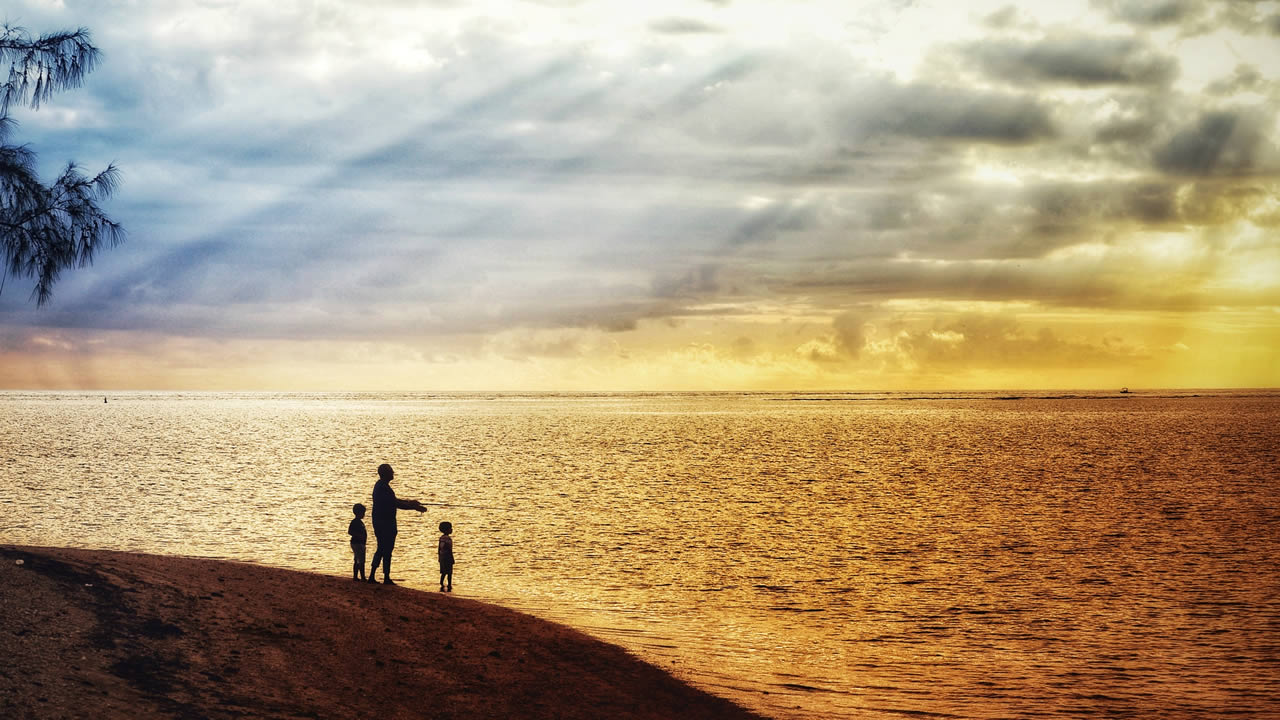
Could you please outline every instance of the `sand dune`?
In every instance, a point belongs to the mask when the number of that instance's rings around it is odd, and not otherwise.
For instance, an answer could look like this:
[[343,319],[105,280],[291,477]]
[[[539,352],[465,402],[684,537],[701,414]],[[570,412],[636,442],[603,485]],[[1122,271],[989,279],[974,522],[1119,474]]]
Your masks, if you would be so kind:
[[757,717],[725,700],[701,692],[617,648],[573,630],[500,607],[447,595],[238,563],[101,551],[0,546],[0,716],[11,718],[97,717],[102,718],[200,717],[215,718],[652,718],[750,718]]

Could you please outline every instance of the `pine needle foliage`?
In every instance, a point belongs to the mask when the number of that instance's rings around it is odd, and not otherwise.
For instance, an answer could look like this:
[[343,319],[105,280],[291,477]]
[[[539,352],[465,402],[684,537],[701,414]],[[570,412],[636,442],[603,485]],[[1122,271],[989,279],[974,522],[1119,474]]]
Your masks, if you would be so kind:
[[121,179],[118,170],[113,164],[95,175],[86,175],[75,163],[69,163],[53,183],[45,186],[36,173],[36,155],[28,146],[9,143],[15,123],[8,115],[11,106],[29,106],[36,110],[56,92],[80,86],[85,76],[96,66],[100,55],[86,28],[47,34],[34,39],[25,29],[5,24],[0,33],[0,68],[9,63],[7,79],[0,87],[0,250],[4,263],[0,278],[23,277],[36,281],[31,295],[39,307],[51,299],[53,286],[63,270],[90,264],[100,247],[114,247],[124,240],[123,228],[108,217],[98,204],[113,195]]

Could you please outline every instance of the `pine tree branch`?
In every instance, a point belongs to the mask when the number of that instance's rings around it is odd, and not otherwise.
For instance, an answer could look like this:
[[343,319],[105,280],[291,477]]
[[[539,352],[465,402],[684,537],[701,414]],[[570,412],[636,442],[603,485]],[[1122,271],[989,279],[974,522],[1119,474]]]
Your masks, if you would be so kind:
[[32,297],[42,306],[52,297],[52,288],[63,269],[88,265],[101,247],[114,247],[124,240],[123,228],[107,216],[98,204],[111,196],[119,186],[119,171],[113,164],[92,177],[85,176],[74,163],[69,163],[55,182],[47,187],[37,178],[35,154],[29,148],[5,143],[15,124],[7,114],[11,103],[37,107],[55,92],[79,86],[98,61],[100,53],[92,44],[86,28],[43,35],[34,40],[25,29],[5,24],[0,27],[0,67],[9,62],[8,80],[0,84],[0,254],[3,258],[0,279],[18,275],[35,280]]

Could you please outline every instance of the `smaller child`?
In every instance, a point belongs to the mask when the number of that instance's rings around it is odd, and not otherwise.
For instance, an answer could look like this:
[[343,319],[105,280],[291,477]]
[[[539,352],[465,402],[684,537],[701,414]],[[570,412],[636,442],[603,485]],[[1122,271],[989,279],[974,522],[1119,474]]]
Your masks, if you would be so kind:
[[353,580],[365,581],[365,552],[367,540],[367,533],[362,520],[365,514],[365,507],[358,503],[353,506],[354,517],[349,526],[348,532],[351,537],[350,545],[354,555],[353,570]]
[[[449,521],[440,522],[439,529],[441,533],[438,544],[438,556],[441,576],[440,583],[440,591],[445,592],[452,592],[452,573],[454,562],[452,539],[452,526]],[[449,583],[446,588],[446,578]]]

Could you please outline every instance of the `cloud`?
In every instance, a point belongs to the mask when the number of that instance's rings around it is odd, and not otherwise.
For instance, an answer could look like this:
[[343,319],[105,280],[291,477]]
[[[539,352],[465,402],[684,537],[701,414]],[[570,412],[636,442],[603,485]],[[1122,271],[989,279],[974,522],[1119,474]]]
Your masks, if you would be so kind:
[[1111,97],[1105,101],[1110,110],[1101,118],[1095,117],[1086,126],[1091,145],[1085,148],[1086,152],[1096,150],[1098,145],[1112,145],[1104,150],[1114,152],[1112,156],[1127,164],[1138,164],[1144,160],[1139,151],[1158,139],[1170,122],[1171,107],[1160,96],[1154,97],[1144,93],[1130,93]]
[[678,35],[719,33],[723,31],[716,26],[704,21],[692,18],[680,17],[669,17],[652,21],[649,25],[650,29],[657,33]]
[[896,135],[927,140],[964,141],[1014,145],[1030,143],[1054,137],[1056,131],[1048,110],[1033,96],[993,92],[920,83],[902,86],[888,85],[868,94],[875,101],[859,103],[847,109],[849,122],[855,127],[876,134]]
[[523,329],[497,333],[485,339],[483,351],[495,354],[506,359],[526,362],[540,358],[577,358],[598,351],[599,338],[590,333],[579,330],[535,330]]
[[967,314],[959,317],[936,321],[929,327],[903,330],[876,348],[878,354],[890,356],[898,363],[920,372],[964,368],[1010,369],[1087,368],[1130,364],[1149,357],[1149,350],[1114,337],[1092,342],[1081,338],[1065,338],[1049,327],[1032,329],[1012,318],[998,315]]
[[996,30],[1005,30],[1014,27],[1021,21],[1021,17],[1016,6],[1012,5],[1008,5],[986,16],[983,20],[983,24],[988,28]]
[[832,323],[835,334],[835,345],[844,356],[856,359],[861,355],[866,344],[867,338],[867,320],[862,314],[847,312],[836,317]]
[[814,228],[788,237],[790,244],[829,250],[822,257],[834,263],[837,257],[846,262],[896,261],[905,258],[945,261],[1016,261],[1042,259],[1063,248],[1097,242],[1117,242],[1131,233],[1147,231],[1188,232],[1195,228],[1242,222],[1266,223],[1270,209],[1268,184],[1259,181],[1230,179],[1190,181],[1182,178],[1151,177],[1137,180],[1047,181],[1000,185],[969,185],[956,181],[924,189],[908,187],[865,192],[829,200],[830,204],[816,213],[821,220]]
[[1239,64],[1235,69],[1231,77],[1215,81],[1205,88],[1206,93],[1216,96],[1231,96],[1245,92],[1264,92],[1271,89],[1275,84],[1266,81],[1262,73],[1254,66],[1246,64]]
[[1184,24],[1202,17],[1206,9],[1206,3],[1201,0],[1165,0],[1158,2],[1143,0],[1093,0],[1093,5],[1107,10],[1112,18],[1136,25],[1150,27]]
[[1092,4],[1102,9],[1113,19],[1146,29],[1176,27],[1182,36],[1204,35],[1228,28],[1244,34],[1280,34],[1280,15],[1267,0],[1163,0],[1159,2],[1148,2],[1144,0],[1093,0]]
[[780,296],[802,295],[815,304],[856,301],[867,304],[885,303],[897,298],[965,302],[1032,303],[1041,308],[1183,312],[1210,307],[1257,308],[1280,303],[1280,284],[1269,281],[1225,291],[1222,286],[1233,262],[1227,243],[1217,247],[1183,239],[1179,234],[1154,234],[1140,242],[1111,245],[1095,241],[1066,245],[1042,257],[1006,260],[866,259],[826,269],[810,268],[769,286]]
[[1273,227],[1280,218],[1280,212],[1274,201],[1280,188],[1276,183],[1219,181],[1208,180],[1189,184],[1179,184],[1177,190],[1178,221],[1196,226],[1213,227],[1248,221],[1259,227]]
[[1216,110],[1204,112],[1194,123],[1178,132],[1162,146],[1155,150],[1153,158],[1155,166],[1166,173],[1196,176],[1232,176],[1273,175],[1280,172],[1280,151],[1267,132],[1274,124],[1274,114],[1252,109]]
[[660,274],[653,279],[653,293],[656,297],[665,298],[693,298],[713,294],[720,289],[716,278],[717,268],[713,265],[703,265],[675,275]]
[[1096,36],[1072,34],[1051,36],[1038,41],[988,39],[964,48],[964,54],[978,64],[989,77],[1024,86],[1057,83],[1079,86],[1122,85],[1166,86],[1178,75],[1178,63],[1175,58],[1159,53],[1138,39],[1121,36]]
[[732,357],[740,361],[749,360],[757,355],[759,351],[756,341],[749,337],[745,336],[737,336],[731,343],[729,347],[729,352]]
[[[116,161],[126,182],[110,207],[130,231],[130,242],[62,281],[53,307],[36,314],[13,279],[0,298],[0,330],[116,331],[222,343],[314,342],[326,347],[379,342],[491,354],[513,363],[606,356],[612,343],[693,344],[714,327],[727,358],[785,357],[789,367],[814,367],[792,352],[801,345],[831,374],[875,362],[875,343],[886,343],[882,307],[904,298],[943,302],[1017,302],[1058,318],[1111,309],[1166,313],[1264,305],[1276,295],[1265,255],[1244,266],[1232,263],[1244,235],[1263,246],[1276,224],[1275,75],[1256,30],[1234,29],[1246,17],[1265,22],[1264,6],[1107,2],[1065,30],[1060,13],[1026,3],[981,17],[945,4],[909,9],[883,4],[868,36],[867,13],[831,5],[809,29],[803,8],[720,2],[680,16],[638,5],[623,16],[580,2],[571,11],[526,2],[514,13],[491,14],[471,3],[278,4],[233,11],[204,3],[177,2],[22,12],[28,26],[90,25],[107,57],[84,87],[21,119],[19,134],[53,164],[73,156],[90,168]],[[954,356],[976,333],[943,324],[914,328],[913,353]],[[1237,54],[1205,52],[1186,34],[1212,20]],[[1018,330],[1023,344],[1040,342],[1035,332]],[[935,14],[955,22],[917,25]],[[762,16],[787,26],[761,29]]]
[[1258,34],[1275,35],[1280,34],[1280,14],[1274,8],[1274,4],[1265,0],[1237,0],[1229,2],[1223,2],[1214,5],[1215,13],[1211,22],[1206,23],[1206,30],[1227,27],[1246,34]]

